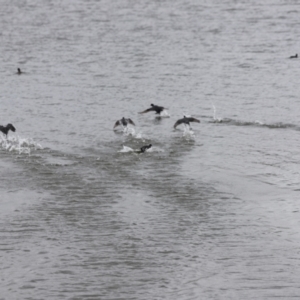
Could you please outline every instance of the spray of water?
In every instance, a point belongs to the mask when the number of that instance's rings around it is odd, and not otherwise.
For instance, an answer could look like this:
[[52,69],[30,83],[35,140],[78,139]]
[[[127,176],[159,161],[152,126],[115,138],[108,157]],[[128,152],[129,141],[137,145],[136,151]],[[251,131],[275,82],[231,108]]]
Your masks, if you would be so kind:
[[123,127],[123,135],[126,137],[131,137],[137,139],[145,139],[144,135],[141,132],[137,132],[134,128],[130,126],[125,126],[127,127]]
[[126,136],[135,136],[136,134],[136,132],[134,128],[129,126],[125,126],[124,128],[123,126],[123,134]]
[[117,152],[123,153],[134,152],[134,149],[131,148],[123,145],[123,149],[122,149],[119,151]]
[[161,117],[169,118],[170,116],[170,115],[167,110],[164,109],[160,114],[160,118]]
[[184,138],[187,140],[195,140],[195,136],[194,132],[191,127],[190,125],[186,124],[184,124],[184,128],[183,137]]
[[212,104],[213,110],[213,119],[215,123],[219,123],[222,122],[222,118],[218,118],[216,115],[216,108],[214,104]]
[[41,149],[43,149],[43,147],[38,143],[29,138],[22,138],[18,136],[4,138],[6,137],[2,136],[1,135],[0,142],[0,148],[1,148],[7,151],[13,152],[17,152],[19,154],[25,153],[26,154],[30,154],[32,150],[33,151]]

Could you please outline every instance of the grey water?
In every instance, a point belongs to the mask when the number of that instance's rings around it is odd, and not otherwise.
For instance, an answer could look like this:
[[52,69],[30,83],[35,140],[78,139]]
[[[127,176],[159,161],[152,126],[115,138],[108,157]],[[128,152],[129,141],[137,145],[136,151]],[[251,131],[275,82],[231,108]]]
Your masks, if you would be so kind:
[[[0,125],[12,123],[17,130],[0,139],[0,299],[283,299],[300,297],[300,213],[299,208],[300,146],[300,59],[288,59],[300,51],[299,2],[291,0],[241,1],[151,0],[140,1],[124,0],[76,0],[72,1],[44,0],[0,0],[0,89]],[[173,124],[184,115],[191,115],[202,123],[191,123],[191,128],[181,125],[174,131]],[[124,130],[120,127],[113,131],[113,125],[122,117],[131,118],[136,125]],[[166,107],[165,116],[159,117],[153,112],[141,114],[152,103]],[[140,155],[134,151],[151,142],[153,148]],[[17,75],[17,67],[24,73]]]

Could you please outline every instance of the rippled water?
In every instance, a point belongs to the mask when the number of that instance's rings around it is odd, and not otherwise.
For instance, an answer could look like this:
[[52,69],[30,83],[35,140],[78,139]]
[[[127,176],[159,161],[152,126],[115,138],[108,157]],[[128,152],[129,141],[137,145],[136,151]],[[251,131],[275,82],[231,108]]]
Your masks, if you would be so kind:
[[[84,0],[64,1],[2,1],[0,13],[1,87],[0,124],[12,123],[18,131],[0,139],[0,192],[0,252],[1,274],[0,299],[266,299],[299,297],[300,258],[299,211],[300,111],[299,60],[288,58],[299,51],[299,6],[297,1],[218,1],[130,1]],[[185,114],[202,120],[200,124],[191,122],[191,129],[181,125],[174,131],[173,124]],[[166,107],[165,116],[157,117],[154,113],[138,114],[152,103]],[[114,123],[123,117],[130,118],[137,124],[125,130],[120,127],[113,132]],[[143,146],[151,143],[153,147],[145,153],[136,153]],[[25,73],[16,75],[18,66]]]

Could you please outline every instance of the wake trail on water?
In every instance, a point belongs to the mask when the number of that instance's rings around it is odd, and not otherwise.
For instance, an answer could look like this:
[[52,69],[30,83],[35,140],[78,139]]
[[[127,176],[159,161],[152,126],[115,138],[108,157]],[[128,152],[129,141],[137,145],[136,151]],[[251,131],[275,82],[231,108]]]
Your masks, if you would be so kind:
[[222,123],[230,125],[241,126],[242,126],[265,127],[271,129],[289,129],[291,128],[296,130],[300,130],[300,126],[295,124],[289,123],[280,122],[270,123],[270,124],[262,122],[258,120],[253,121],[249,121],[237,120],[229,118],[221,118],[217,117],[216,108],[214,104],[212,104],[213,110],[213,121],[209,122],[211,123]]
[[262,122],[258,120],[253,121],[249,121],[237,120],[228,118],[224,118],[220,123],[224,123],[226,125],[242,126],[265,127],[271,129],[289,129],[300,130],[300,126],[295,124],[279,122],[271,123],[270,124]]

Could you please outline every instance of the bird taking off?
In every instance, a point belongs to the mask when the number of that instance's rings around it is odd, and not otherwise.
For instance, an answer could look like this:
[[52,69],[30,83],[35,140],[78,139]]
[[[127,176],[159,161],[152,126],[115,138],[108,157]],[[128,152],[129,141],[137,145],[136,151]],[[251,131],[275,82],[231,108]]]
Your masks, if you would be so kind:
[[154,111],[157,113],[155,114],[160,114],[164,109],[165,111],[165,108],[161,106],[156,106],[158,105],[151,104],[151,107],[147,109],[144,111],[140,112],[140,114],[149,112]]
[[113,129],[115,129],[117,126],[122,125],[123,127],[127,127],[128,124],[134,125],[135,127],[135,123],[129,118],[125,118],[123,117],[122,119],[118,120],[115,124]]
[[192,117],[188,117],[184,116],[184,118],[177,120],[173,127],[174,127],[175,130],[177,126],[183,123],[184,124],[186,124],[190,126],[190,122],[195,122],[200,123],[200,120],[197,119]]

